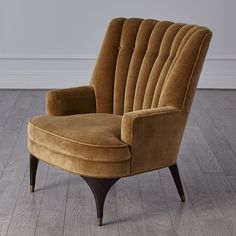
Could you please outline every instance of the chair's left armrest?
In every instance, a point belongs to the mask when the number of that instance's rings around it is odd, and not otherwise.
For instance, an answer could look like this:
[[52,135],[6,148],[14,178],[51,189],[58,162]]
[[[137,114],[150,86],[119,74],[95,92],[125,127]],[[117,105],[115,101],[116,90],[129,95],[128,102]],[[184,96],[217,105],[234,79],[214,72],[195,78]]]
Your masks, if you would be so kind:
[[135,174],[170,166],[176,163],[176,161],[185,125],[185,115],[179,110],[172,107],[162,107],[160,108],[150,109],[130,112],[123,115],[121,127],[121,139],[130,146],[131,153],[132,155],[130,169],[130,174]]
[[46,104],[47,112],[50,115],[60,116],[61,115],[71,115],[76,114],[91,113],[95,113],[96,111],[96,102],[94,88],[91,86],[80,86],[82,87],[69,88],[65,89],[51,90],[47,92],[46,100]]
[[121,133],[121,137],[122,141],[132,146],[134,137],[137,140],[140,135],[144,136],[146,134],[147,138],[153,136],[150,134],[155,134],[155,136],[159,138],[163,138],[165,134],[166,135],[171,135],[171,132],[174,132],[176,126],[178,126],[180,115],[180,111],[175,108],[171,107],[162,107],[160,108],[148,109],[129,112],[124,114],[122,120]]

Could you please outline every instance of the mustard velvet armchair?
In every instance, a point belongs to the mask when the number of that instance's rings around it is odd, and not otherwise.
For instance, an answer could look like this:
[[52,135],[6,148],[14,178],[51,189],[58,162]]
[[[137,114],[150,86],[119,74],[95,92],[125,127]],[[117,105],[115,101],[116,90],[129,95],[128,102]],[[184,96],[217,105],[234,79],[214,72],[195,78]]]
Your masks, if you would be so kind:
[[90,85],[76,88],[54,90],[47,92],[47,111],[48,115],[33,117],[28,124],[28,146],[30,154],[30,189],[34,192],[38,159],[68,171],[81,175],[92,190],[96,202],[97,210],[98,225],[102,225],[103,209],[105,198],[112,185],[120,178],[134,175],[162,168],[169,167],[181,199],[185,201],[184,193],[176,162],[179,148],[196,87],[212,35],[211,31],[204,27],[150,19],[128,18],[116,18],[110,22],[92,77]]

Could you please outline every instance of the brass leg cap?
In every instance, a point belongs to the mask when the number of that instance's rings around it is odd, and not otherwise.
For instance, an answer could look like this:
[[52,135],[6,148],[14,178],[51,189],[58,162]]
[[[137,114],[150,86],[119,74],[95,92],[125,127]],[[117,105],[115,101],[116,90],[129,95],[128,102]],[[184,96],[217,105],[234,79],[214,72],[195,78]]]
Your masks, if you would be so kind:
[[181,196],[181,201],[184,202],[186,201],[184,200],[186,200],[184,195]]
[[98,226],[102,226],[103,222],[102,223],[103,219],[104,218],[97,218],[97,224]]
[[30,185],[30,192],[34,192],[35,186],[34,185]]

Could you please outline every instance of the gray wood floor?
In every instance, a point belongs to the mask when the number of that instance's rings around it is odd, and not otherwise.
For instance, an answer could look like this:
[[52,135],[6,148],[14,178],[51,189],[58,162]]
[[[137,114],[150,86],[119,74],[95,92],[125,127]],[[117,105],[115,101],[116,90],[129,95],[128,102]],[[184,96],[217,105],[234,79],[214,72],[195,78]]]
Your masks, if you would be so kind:
[[63,235],[67,236],[78,235],[84,236],[97,235],[107,236],[146,235],[175,235],[186,236],[217,235],[221,236],[236,235],[236,91],[211,91],[203,90],[197,92],[178,158],[178,163],[187,199],[185,203],[181,203],[168,168],[140,175],[122,179],[112,188],[108,195],[105,206],[104,219],[105,225],[101,227],[96,227],[96,216],[94,200],[89,189],[81,177],[50,167],[44,163],[39,164],[37,179],[37,191],[31,195],[29,191],[29,175],[26,128],[29,117],[44,113],[45,109],[44,97],[46,91],[9,91],[0,91],[0,235],[42,236],[46,235],[55,236]]

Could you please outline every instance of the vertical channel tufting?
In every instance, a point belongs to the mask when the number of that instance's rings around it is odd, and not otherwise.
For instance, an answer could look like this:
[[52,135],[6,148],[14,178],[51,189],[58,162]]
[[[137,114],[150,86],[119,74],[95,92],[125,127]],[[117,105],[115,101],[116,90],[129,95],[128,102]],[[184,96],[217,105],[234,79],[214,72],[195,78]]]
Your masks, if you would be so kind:
[[157,63],[163,59],[162,55],[159,54],[162,41],[163,38],[165,33],[168,28],[174,22],[161,21],[163,22],[158,22],[153,30],[152,34],[150,37],[148,48],[148,52],[153,54],[155,56],[154,59],[154,63],[152,63],[152,65],[150,69],[150,74],[147,79],[148,80],[145,86],[144,90],[145,90],[142,107],[144,109],[151,108],[151,105],[156,84],[160,74],[161,68],[163,67],[162,63]]
[[182,49],[186,42],[189,38],[198,28],[197,26],[187,25],[183,27],[177,34],[174,41],[173,40],[172,48],[170,53],[171,53],[173,59],[168,71],[165,77],[164,83],[162,87],[161,92],[164,89],[168,79],[168,77],[172,70],[175,64],[178,60],[178,57]]
[[131,111],[133,111],[133,105],[134,99],[137,80],[140,72],[141,66],[143,62],[143,59],[146,53],[146,51],[151,33],[157,21],[153,20],[144,20],[141,25],[137,35],[134,51],[131,60],[128,74],[127,79],[125,92],[124,109],[124,113]]
[[156,53],[155,49],[149,47],[149,42],[151,34],[157,22],[158,21],[150,20],[144,20],[142,26],[144,27],[140,27],[139,34],[139,38],[136,39],[144,42],[143,38],[147,38],[144,44],[139,43],[140,47],[139,48],[140,52],[144,55],[140,68],[135,89],[133,105],[133,110],[138,110],[142,108],[142,104],[146,85],[151,69],[156,57]]
[[160,106],[159,101],[160,103],[160,98],[161,94],[165,87],[168,79],[168,77],[172,70],[175,64],[178,59],[179,54],[181,51],[184,44],[191,34],[197,30],[197,27],[196,27],[192,25],[185,25],[178,31],[173,41],[171,48],[170,55],[171,59],[171,63],[166,72],[163,80],[157,95],[155,102],[155,106],[152,107],[156,107]]
[[114,90],[113,109],[113,113],[116,114],[122,115],[123,113],[125,90],[128,72],[135,45],[136,37],[139,29],[142,22],[142,19],[137,19],[131,18],[126,20],[123,26],[121,37],[120,41],[119,50],[116,66],[114,85]]
[[178,47],[177,47],[181,42],[181,37],[179,37],[183,34],[179,33],[185,30],[183,30],[186,26],[183,24],[172,24],[168,29],[163,39],[163,43],[161,46],[160,53],[161,55],[165,55],[163,59],[165,60],[160,63],[163,65],[155,90],[151,107],[155,109],[158,105],[158,103],[161,91],[167,75],[170,68],[172,64],[178,49]]
[[210,31],[203,27],[165,21],[159,21],[151,19],[144,20],[137,18],[118,18],[111,21],[106,34],[96,65],[94,71],[91,83],[95,89],[97,108],[97,112],[120,114],[136,110],[154,108],[164,106],[172,106],[180,108],[182,104],[191,79],[191,74],[197,60],[198,51],[205,36]]
[[108,27],[98,58],[95,66],[94,71],[92,76],[91,85],[93,85],[95,89],[96,99],[96,108],[97,112],[102,113],[113,113],[113,96],[114,78],[116,66],[118,52],[118,48],[120,44],[120,38],[123,25],[126,20],[125,18],[116,18],[111,21]]
[[[205,28],[199,26],[195,26],[185,35],[179,48],[177,58],[178,62],[174,63],[166,79],[165,83],[161,92],[160,98],[158,106],[166,106],[166,105],[175,107],[181,110],[183,105],[185,95],[190,82],[192,78],[192,73],[196,64],[198,60],[199,55],[199,51],[209,30]],[[176,92],[176,87],[178,87],[178,92]]]

